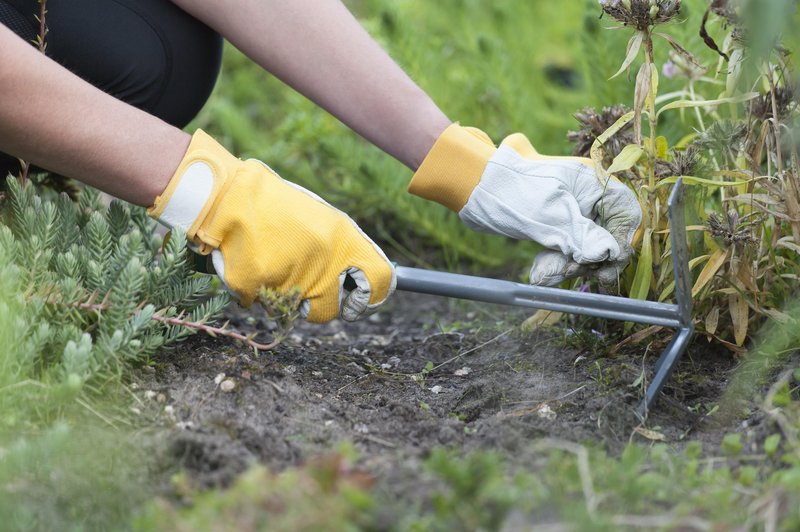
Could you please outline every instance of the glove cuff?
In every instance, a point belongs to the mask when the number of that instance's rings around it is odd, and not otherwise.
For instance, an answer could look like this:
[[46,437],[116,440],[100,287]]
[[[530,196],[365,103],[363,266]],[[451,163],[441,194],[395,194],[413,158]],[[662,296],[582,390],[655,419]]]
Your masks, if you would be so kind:
[[408,189],[410,193],[439,203],[456,212],[460,211],[467,202],[472,192],[479,182],[489,160],[496,150],[490,138],[479,129],[463,127],[454,122],[439,137],[425,158],[409,184]]
[[188,239],[194,242],[196,234],[212,207],[215,199],[225,183],[229,169],[238,167],[241,162],[202,130],[198,129],[194,134],[185,155],[164,191],[155,199],[154,203],[147,211],[148,215],[154,218],[171,229],[177,227],[185,231]]

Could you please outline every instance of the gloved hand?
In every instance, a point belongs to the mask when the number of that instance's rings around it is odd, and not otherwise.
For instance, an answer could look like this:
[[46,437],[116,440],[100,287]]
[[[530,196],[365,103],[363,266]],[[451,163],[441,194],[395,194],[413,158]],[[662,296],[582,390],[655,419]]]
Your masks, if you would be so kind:
[[570,277],[593,274],[605,283],[612,283],[630,258],[635,234],[642,220],[642,212],[635,194],[618,181],[599,176],[592,161],[584,158],[540,156],[523,134],[509,135],[497,149],[483,131],[452,124],[438,139],[409,184],[409,192],[436,201],[457,212],[464,223],[473,229],[537,242],[548,248],[536,257],[530,275],[530,283],[553,286]]
[[[298,287],[303,299],[301,311],[310,322],[325,322],[340,316],[349,322],[373,311],[394,292],[396,281],[392,265],[375,243],[371,241],[349,217],[306,189],[282,179],[264,163],[256,160],[240,161],[202,131],[198,130],[177,170],[165,190],[155,201],[148,214],[171,228],[180,227],[201,254],[211,253],[215,271],[245,307],[251,305],[262,286],[285,291]],[[356,287],[350,291],[344,290],[346,276],[354,279]]]

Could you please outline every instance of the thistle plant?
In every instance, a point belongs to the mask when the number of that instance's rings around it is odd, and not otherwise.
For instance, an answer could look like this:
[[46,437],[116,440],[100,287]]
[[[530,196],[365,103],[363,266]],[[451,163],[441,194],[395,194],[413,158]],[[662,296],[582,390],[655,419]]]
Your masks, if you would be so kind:
[[[576,116],[585,129],[568,135],[576,144],[576,154],[590,156],[599,166],[628,183],[637,194],[645,216],[639,253],[620,279],[620,291],[633,298],[668,299],[674,291],[666,207],[669,190],[680,176],[689,188],[689,220],[697,223],[688,227],[696,326],[706,337],[742,355],[746,339],[768,320],[791,321],[780,309],[796,293],[800,264],[800,167],[795,133],[800,111],[788,52],[774,28],[755,28],[747,25],[748,15],[756,10],[783,9],[782,16],[792,16],[793,2],[778,2],[769,7],[758,1],[711,0],[699,22],[681,16],[681,0],[599,0],[602,14],[620,24],[616,29],[632,31],[621,66],[612,78],[631,71],[641,56],[633,89],[631,112],[618,105],[597,112],[586,108]],[[660,27],[666,24],[697,24],[699,34],[714,53],[691,52]],[[668,137],[659,133],[659,120],[667,115],[682,128]],[[665,45],[666,62],[656,64],[657,46]],[[663,76],[663,84],[679,89],[659,94],[659,78]]]

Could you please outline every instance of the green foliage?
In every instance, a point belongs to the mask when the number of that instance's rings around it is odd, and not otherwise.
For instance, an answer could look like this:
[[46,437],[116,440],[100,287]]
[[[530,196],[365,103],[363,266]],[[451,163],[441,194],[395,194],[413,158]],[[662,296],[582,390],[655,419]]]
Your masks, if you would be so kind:
[[139,441],[120,431],[99,426],[91,420],[84,419],[77,423],[60,422],[51,427],[33,433],[6,435],[0,433],[0,488],[3,494],[0,498],[0,513],[3,530],[123,530],[129,528],[131,510],[152,496],[152,488],[146,485],[152,464],[147,455],[148,449]]
[[134,529],[143,531],[158,530],[202,531],[235,530],[295,531],[300,530],[359,530],[370,529],[373,500],[370,494],[365,490],[367,479],[347,472],[345,459],[337,455],[313,463],[303,468],[293,468],[276,475],[262,466],[254,466],[237,479],[234,485],[224,491],[212,491],[196,494],[189,491],[194,503],[188,508],[179,508],[164,500],[158,500],[149,506],[136,522]]
[[[793,319],[781,310],[794,297],[800,268],[796,255],[800,245],[800,196],[795,183],[800,176],[795,129],[800,123],[790,46],[798,44],[788,21],[797,21],[796,3],[737,0],[713,3],[708,21],[703,17],[706,2],[633,0],[621,3],[604,3],[603,10],[628,41],[628,47],[616,58],[622,72],[636,73],[634,85],[623,100],[629,102],[633,113],[619,114],[599,132],[586,121],[580,140],[597,136],[591,147],[587,142],[577,145],[580,152],[627,182],[637,194],[644,213],[642,237],[637,255],[620,279],[622,296],[665,300],[674,294],[666,201],[672,184],[681,176],[688,187],[687,218],[690,225],[689,254],[694,278],[693,295],[697,329],[713,340],[742,355],[746,339],[771,318],[785,324]],[[720,54],[705,45],[699,31],[687,36],[687,29],[707,31],[708,42],[717,41]],[[602,114],[589,110],[582,114],[602,123]],[[624,124],[631,129],[612,132]]]
[[57,411],[68,399],[77,397],[84,391],[95,393],[112,382],[120,383],[125,369],[192,333],[192,329],[162,323],[153,317],[187,316],[190,321],[207,321],[220,313],[229,299],[224,295],[205,298],[210,286],[209,278],[195,275],[186,264],[186,238],[176,232],[161,249],[159,238],[154,235],[155,224],[143,211],[115,201],[106,209],[96,192],[86,189],[77,205],[64,195],[43,200],[30,184],[7,178],[7,196],[0,207],[0,297],[0,316],[4,345],[0,355],[0,387],[18,390],[18,394],[0,393],[0,408],[17,412],[2,421],[9,428],[22,419],[35,424],[37,417],[28,415],[33,411],[43,414]]
[[[529,529],[545,525],[568,530],[617,530],[628,527],[666,530],[688,528],[712,529],[761,528],[774,519],[778,529],[794,529],[800,522],[800,448],[782,447],[783,457],[752,460],[731,452],[727,458],[703,458],[701,443],[691,442],[680,452],[660,443],[651,447],[631,442],[619,456],[609,456],[605,451],[567,442],[543,441],[520,450],[532,466],[517,471],[494,452],[478,451],[462,457],[452,450],[436,449],[424,463],[431,476],[422,480],[415,500],[397,499],[379,489],[374,491],[365,477],[342,466],[341,459],[327,460],[273,474],[258,465],[247,472],[228,490],[195,494],[188,487],[193,503],[183,509],[162,499],[151,505],[137,522],[138,529],[200,530],[237,529],[268,530],[312,530],[322,526],[327,529],[419,531]],[[757,510],[774,505],[772,513]]]

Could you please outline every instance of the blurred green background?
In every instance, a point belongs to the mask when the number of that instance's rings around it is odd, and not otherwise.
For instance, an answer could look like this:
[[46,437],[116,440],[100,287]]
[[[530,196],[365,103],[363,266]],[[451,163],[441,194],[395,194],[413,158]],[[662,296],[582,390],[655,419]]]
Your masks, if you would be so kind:
[[[566,138],[567,131],[579,127],[572,114],[586,106],[603,106],[632,100],[633,82],[626,74],[608,82],[623,60],[630,31],[606,31],[615,22],[601,17],[597,0],[580,0],[571,2],[446,0],[433,3],[420,0],[354,0],[347,3],[369,31],[416,82],[428,92],[451,119],[485,130],[497,142],[515,130],[526,133],[541,153],[568,154],[572,149]],[[208,130],[239,156],[262,158],[284,177],[310,188],[355,218],[370,235],[379,240],[393,259],[406,263],[475,270],[499,270],[521,273],[537,248],[532,243],[518,243],[500,237],[476,234],[463,227],[457,217],[444,208],[409,195],[405,190],[412,172],[366,142],[321,109],[258,68],[232,47],[227,47],[221,77],[210,102],[192,125]],[[696,27],[683,24],[669,30],[692,51],[714,55],[703,46]],[[684,8],[685,17],[705,7],[702,1],[690,1]],[[656,51],[662,61],[667,57],[666,45]],[[662,129],[669,134],[669,122]]]

